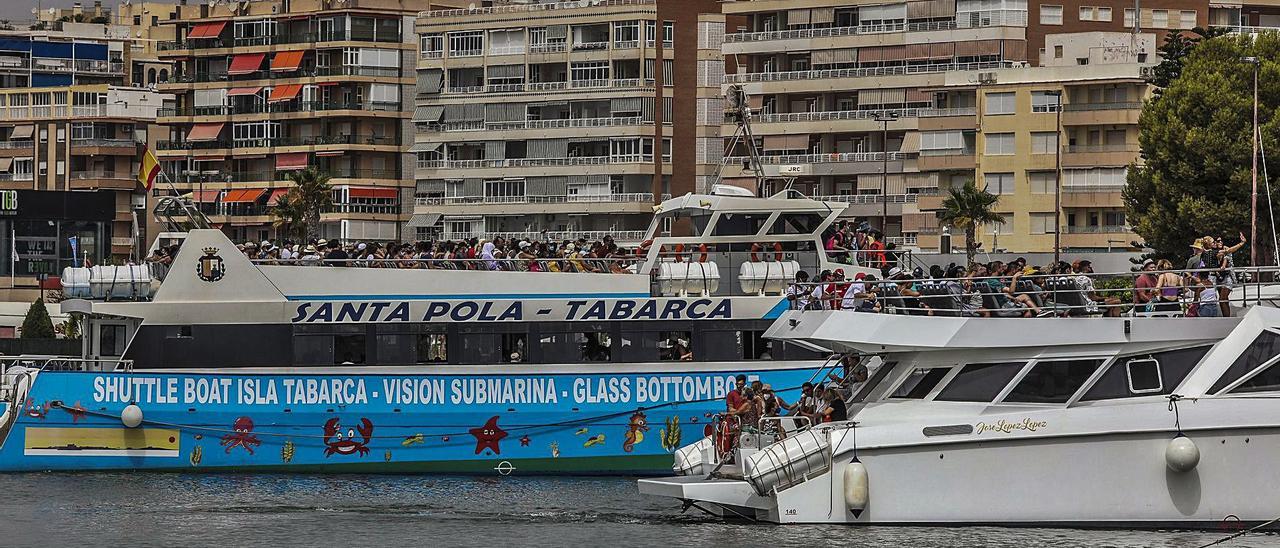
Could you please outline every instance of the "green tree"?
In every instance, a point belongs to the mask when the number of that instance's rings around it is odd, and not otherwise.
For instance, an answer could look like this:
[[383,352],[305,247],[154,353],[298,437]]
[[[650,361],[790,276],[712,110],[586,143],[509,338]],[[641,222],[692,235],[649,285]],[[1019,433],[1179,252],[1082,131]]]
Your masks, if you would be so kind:
[[1156,87],[1156,94],[1159,95],[1163,89],[1171,85],[1181,74],[1187,57],[1201,41],[1227,34],[1229,29],[1219,27],[1196,27],[1185,33],[1169,33],[1166,37],[1165,43],[1160,47],[1160,54],[1161,62],[1154,68],[1150,83]]
[[[1280,34],[1269,32],[1253,38],[1246,36],[1222,36],[1203,41],[1188,54],[1180,76],[1172,81],[1157,100],[1146,103],[1139,121],[1139,139],[1145,164],[1131,166],[1123,193],[1129,224],[1161,258],[1185,259],[1193,238],[1205,235],[1231,236],[1240,232],[1249,233],[1251,179],[1253,66],[1242,59],[1252,55],[1262,60],[1259,70],[1259,124],[1264,148],[1280,135],[1280,118],[1271,115],[1280,103]],[[1259,180],[1259,241],[1253,245],[1271,241],[1264,182]],[[1260,179],[1266,166],[1271,173],[1280,166],[1272,162],[1259,166]]]
[[939,220],[953,227],[964,230],[966,241],[966,253],[968,266],[974,264],[977,250],[976,236],[978,227],[985,224],[1003,222],[1005,217],[993,211],[999,197],[983,189],[978,189],[974,181],[968,180],[963,186],[951,188],[947,197],[943,200],[941,209],[936,213]]
[[37,298],[30,307],[24,319],[21,330],[21,338],[26,339],[48,339],[55,338],[55,333],[53,324],[44,303],[42,298]]
[[278,201],[272,213],[277,220],[277,226],[285,226],[289,232],[295,233],[304,240],[315,240],[319,238],[321,213],[332,206],[332,188],[329,183],[330,178],[328,174],[318,171],[313,166],[291,173],[287,176],[293,185],[289,192]]

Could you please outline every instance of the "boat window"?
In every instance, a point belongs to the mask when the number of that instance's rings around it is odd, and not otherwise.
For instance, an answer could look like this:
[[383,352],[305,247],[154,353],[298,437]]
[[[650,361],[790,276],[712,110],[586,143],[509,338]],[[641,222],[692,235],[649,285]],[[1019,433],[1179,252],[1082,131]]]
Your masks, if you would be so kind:
[[768,340],[764,338],[764,331],[737,331],[739,338],[742,342],[742,359],[747,360],[765,360],[772,359],[772,341]]
[[922,399],[930,393],[946,375],[951,367],[936,367],[934,368],[917,368],[911,374],[893,393],[889,398],[914,399]]
[[446,333],[441,332],[437,333],[422,333],[416,335],[416,363],[422,364],[429,363],[447,363],[448,359],[448,346]]
[[[1120,357],[1098,379],[1082,397],[1080,401],[1088,401],[1132,397],[1148,394],[1170,394],[1175,390],[1212,346],[1201,346],[1154,353]],[[1154,390],[1152,384],[1158,380],[1160,390]]]
[[823,221],[824,217],[816,213],[782,213],[770,228],[768,234],[811,234],[816,232]]
[[293,361],[299,365],[328,365],[333,363],[334,357],[333,335],[301,335],[295,334],[293,338]]
[[1028,403],[1065,403],[1088,379],[1101,364],[1103,360],[1097,359],[1075,359],[1037,362],[1031,369],[1004,399],[1005,402]]
[[663,361],[692,361],[694,357],[692,342],[692,334],[688,331],[665,331],[661,333],[658,343],[659,355],[659,359]]
[[[540,361],[544,363],[583,362],[593,362],[610,361],[612,352],[612,339],[607,331],[583,330],[564,333],[551,333],[543,332],[538,335]],[[508,352],[508,361],[515,361],[511,357],[512,352]]]
[[1280,336],[1273,332],[1264,330],[1232,364],[1223,375],[1213,386],[1209,392],[1216,393],[1276,356],[1280,351]]
[[712,236],[728,236],[751,235],[757,234],[765,225],[772,212],[747,213],[725,213],[721,214],[713,229]]
[[854,404],[865,401],[875,387],[881,383],[895,367],[898,362],[888,362],[882,364],[876,371],[872,373],[868,381],[856,390],[851,400]]
[[361,365],[366,363],[366,335],[334,335],[334,364],[343,365]]
[[947,384],[935,399],[941,401],[974,402],[991,402],[1024,366],[1026,362],[1004,362],[1002,363],[968,364]]
[[528,360],[528,335],[525,333],[502,333],[503,354],[505,361],[511,363],[521,363]]
[[772,343],[763,337],[764,330],[738,330],[704,329],[700,331],[698,341],[703,351],[700,357],[700,361],[718,361],[765,360],[772,359],[771,347]]
[[391,333],[378,333],[375,337],[375,346],[376,358],[372,362],[382,365],[405,365],[415,363],[416,340],[413,334]]

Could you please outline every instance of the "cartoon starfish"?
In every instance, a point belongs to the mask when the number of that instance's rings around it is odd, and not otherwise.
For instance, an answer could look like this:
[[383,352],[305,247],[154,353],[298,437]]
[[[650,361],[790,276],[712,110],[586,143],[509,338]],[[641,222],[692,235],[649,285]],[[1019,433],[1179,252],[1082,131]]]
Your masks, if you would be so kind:
[[71,414],[74,423],[78,423],[79,420],[87,417],[86,413],[87,409],[83,407],[78,400],[73,407],[65,408],[67,412]]
[[500,454],[500,448],[499,443],[501,439],[505,438],[508,434],[497,425],[498,416],[493,416],[481,427],[470,429],[469,433],[476,438],[477,442],[475,452],[475,454],[480,454],[486,449],[490,449],[496,454]]
[[522,447],[531,445],[530,444],[531,440],[528,435],[525,435],[519,440]]

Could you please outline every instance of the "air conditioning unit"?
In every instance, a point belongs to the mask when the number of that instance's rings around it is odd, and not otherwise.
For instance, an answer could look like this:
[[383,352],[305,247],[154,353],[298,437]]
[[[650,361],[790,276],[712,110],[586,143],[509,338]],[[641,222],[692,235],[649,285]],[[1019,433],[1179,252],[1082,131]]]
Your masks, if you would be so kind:
[[1145,78],[1155,78],[1155,66],[1141,66],[1140,69],[1140,77]]
[[132,209],[137,210],[146,210],[146,194],[132,194],[131,197],[131,203]]

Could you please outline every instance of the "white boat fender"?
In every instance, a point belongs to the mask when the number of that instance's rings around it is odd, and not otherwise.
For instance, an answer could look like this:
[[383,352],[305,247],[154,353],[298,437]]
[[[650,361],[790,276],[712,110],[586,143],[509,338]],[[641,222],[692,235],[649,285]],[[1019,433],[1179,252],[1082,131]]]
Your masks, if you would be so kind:
[[856,457],[844,467],[843,475],[844,489],[844,496],[846,504],[855,517],[858,518],[868,505],[869,499],[869,491],[868,474],[865,466]]
[[143,413],[139,406],[135,404],[130,404],[123,409],[121,413],[121,420],[124,425],[129,428],[135,428],[142,424],[143,418]]
[[1165,452],[1165,461],[1170,470],[1181,473],[1190,471],[1196,467],[1200,459],[1200,451],[1192,439],[1180,433],[1168,442]]

